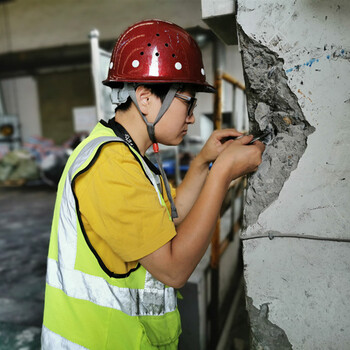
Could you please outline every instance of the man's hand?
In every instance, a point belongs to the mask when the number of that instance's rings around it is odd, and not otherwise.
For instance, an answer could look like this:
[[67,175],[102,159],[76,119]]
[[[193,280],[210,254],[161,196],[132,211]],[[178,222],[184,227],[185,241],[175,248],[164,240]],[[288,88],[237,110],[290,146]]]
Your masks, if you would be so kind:
[[218,168],[219,167],[221,171],[225,173],[229,181],[252,172],[256,171],[261,162],[262,154],[266,146],[260,141],[255,141],[252,145],[248,145],[252,140],[254,136],[250,135],[248,136],[244,136],[236,140],[230,140],[226,142],[227,146],[220,154],[212,167]]
[[[234,129],[223,129],[214,131],[205,144],[202,149],[198,156],[202,159],[202,161],[208,164],[213,161],[215,161],[219,154],[224,150],[232,143],[234,138],[242,136],[243,134]],[[224,140],[231,137],[233,138],[224,142]]]

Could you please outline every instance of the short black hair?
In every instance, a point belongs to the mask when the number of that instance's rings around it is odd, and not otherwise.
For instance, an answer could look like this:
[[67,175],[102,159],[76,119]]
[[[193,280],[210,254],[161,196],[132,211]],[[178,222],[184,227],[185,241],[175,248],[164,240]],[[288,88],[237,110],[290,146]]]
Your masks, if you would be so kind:
[[[150,89],[151,93],[157,96],[161,101],[163,103],[166,96],[172,84],[170,83],[164,83],[160,84],[138,84]],[[118,106],[115,110],[115,113],[117,110],[122,111],[126,111],[130,108],[132,101],[130,96],[129,96],[126,102]],[[180,92],[183,92],[188,90],[194,93],[195,95],[196,90],[195,86],[191,84],[183,84],[181,88],[180,87]]]

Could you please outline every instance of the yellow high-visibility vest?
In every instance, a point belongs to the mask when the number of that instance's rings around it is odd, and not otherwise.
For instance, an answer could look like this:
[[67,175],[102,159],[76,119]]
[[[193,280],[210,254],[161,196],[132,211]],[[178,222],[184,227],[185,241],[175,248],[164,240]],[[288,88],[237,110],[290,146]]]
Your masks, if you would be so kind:
[[[116,350],[157,349],[177,349],[178,339],[181,332],[180,316],[177,308],[176,291],[157,280],[139,264],[135,269],[124,275],[116,277],[104,268],[84,232],[78,214],[78,203],[73,188],[75,178],[94,163],[104,145],[111,142],[126,142],[114,134],[112,129],[98,123],[88,138],[83,141],[74,151],[67,163],[59,184],[53,219],[47,265],[44,317],[42,332],[42,348],[55,350],[64,349],[112,349]],[[157,185],[157,177],[148,167],[138,152],[126,143],[130,150],[138,159],[158,195],[161,205],[166,205]]]

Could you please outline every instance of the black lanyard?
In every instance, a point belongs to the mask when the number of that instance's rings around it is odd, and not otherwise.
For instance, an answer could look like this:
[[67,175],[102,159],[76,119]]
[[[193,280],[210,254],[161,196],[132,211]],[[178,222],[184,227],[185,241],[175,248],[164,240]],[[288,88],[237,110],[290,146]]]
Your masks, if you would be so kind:
[[[126,129],[120,124],[117,122],[116,122],[114,118],[112,118],[108,120],[107,126],[111,128],[117,136],[121,138],[139,153],[141,153],[140,152],[137,146]],[[105,124],[105,122],[101,120],[101,123]]]
[[131,137],[127,130],[113,118],[112,118],[108,120],[108,123],[103,120],[100,121],[100,123],[107,127],[111,128],[114,132],[116,136],[121,138],[122,139],[129,145],[139,153],[148,166],[152,171],[154,173],[160,176],[160,172],[158,168],[146,157],[141,155],[139,150],[136,144]]

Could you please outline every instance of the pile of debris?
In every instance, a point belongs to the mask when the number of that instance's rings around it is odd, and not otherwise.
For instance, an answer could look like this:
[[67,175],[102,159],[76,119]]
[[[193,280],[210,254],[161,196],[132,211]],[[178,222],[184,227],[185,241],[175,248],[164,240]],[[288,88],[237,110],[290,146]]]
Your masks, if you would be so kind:
[[31,183],[44,183],[53,186],[57,186],[67,160],[72,151],[87,135],[85,134],[75,134],[61,146],[56,146],[53,140],[41,137],[30,137],[21,149],[9,151],[0,158],[0,186],[20,186]]
[[40,178],[40,171],[38,166],[29,151],[24,149],[11,151],[4,155],[2,159],[0,159],[0,184],[7,186],[20,186],[30,180],[36,180]]

